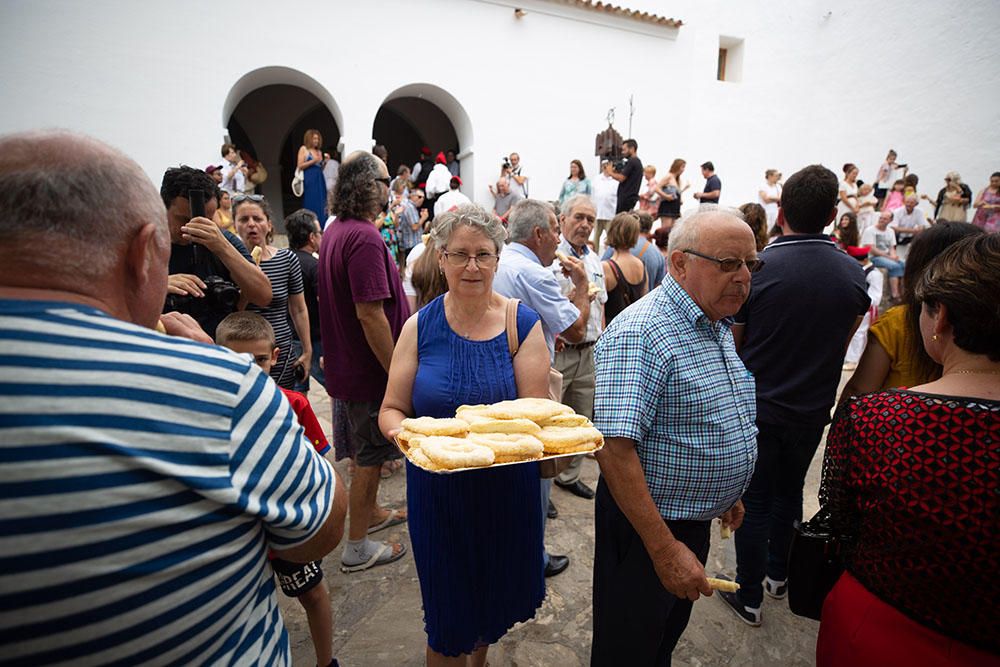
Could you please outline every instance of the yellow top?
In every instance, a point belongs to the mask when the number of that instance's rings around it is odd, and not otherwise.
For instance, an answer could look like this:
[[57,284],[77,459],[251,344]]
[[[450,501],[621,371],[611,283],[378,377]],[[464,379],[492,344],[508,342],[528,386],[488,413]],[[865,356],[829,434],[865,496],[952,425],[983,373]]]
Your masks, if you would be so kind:
[[882,390],[898,387],[913,387],[927,382],[929,378],[919,377],[910,357],[910,334],[906,323],[908,306],[903,305],[893,307],[881,314],[870,329],[871,335],[879,342],[890,358],[890,371],[883,384]]
[[235,226],[231,216],[231,214],[218,208],[217,213],[219,219],[218,223],[221,228],[234,234],[236,233]]

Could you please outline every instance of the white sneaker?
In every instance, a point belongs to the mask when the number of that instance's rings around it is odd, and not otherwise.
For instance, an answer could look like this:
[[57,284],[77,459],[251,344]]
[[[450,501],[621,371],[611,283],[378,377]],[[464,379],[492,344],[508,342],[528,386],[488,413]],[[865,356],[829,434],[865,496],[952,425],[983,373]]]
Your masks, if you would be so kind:
[[770,597],[774,599],[784,599],[787,595],[787,580],[779,581],[774,580],[769,577],[765,577],[764,586],[764,592]]

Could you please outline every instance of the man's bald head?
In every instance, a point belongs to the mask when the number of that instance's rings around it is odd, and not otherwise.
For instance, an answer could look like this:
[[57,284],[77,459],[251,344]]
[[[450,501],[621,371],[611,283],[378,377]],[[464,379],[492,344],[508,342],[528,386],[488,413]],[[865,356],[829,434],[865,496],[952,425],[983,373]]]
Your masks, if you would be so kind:
[[736,314],[749,293],[750,273],[745,263],[735,271],[725,272],[716,260],[731,259],[749,260],[756,259],[756,241],[752,230],[739,216],[722,208],[696,213],[675,223],[668,242],[669,273],[712,321]]
[[0,254],[0,285],[46,288],[64,287],[66,282],[97,282],[111,273],[134,234],[146,224],[154,223],[162,244],[169,244],[164,208],[154,187],[138,165],[119,151],[92,138],[64,131],[43,131],[0,136]]

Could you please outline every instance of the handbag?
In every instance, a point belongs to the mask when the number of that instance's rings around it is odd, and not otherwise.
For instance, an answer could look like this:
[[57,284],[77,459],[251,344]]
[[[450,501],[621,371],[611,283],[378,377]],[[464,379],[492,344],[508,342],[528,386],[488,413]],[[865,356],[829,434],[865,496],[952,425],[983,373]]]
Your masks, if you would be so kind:
[[291,184],[292,193],[297,197],[302,197],[304,193],[304,172],[300,169],[296,169]]
[[793,525],[793,534],[789,553],[787,578],[789,607],[793,614],[820,621],[822,607],[826,597],[845,569],[841,557],[841,547],[844,541],[844,536],[836,534],[829,512],[822,508],[807,522],[796,521]]
[[[512,360],[519,348],[519,343],[517,335],[516,319],[517,307],[519,303],[518,299],[510,298],[508,302],[506,312],[506,332],[509,350]],[[562,472],[570,463],[572,456],[558,459],[550,459],[539,462],[542,478],[553,478]],[[563,378],[562,373],[550,366],[549,371],[549,386],[548,399],[561,403]]]
[[260,185],[264,183],[268,177],[268,173],[263,164],[258,162],[255,167],[251,172],[248,179],[255,185]]

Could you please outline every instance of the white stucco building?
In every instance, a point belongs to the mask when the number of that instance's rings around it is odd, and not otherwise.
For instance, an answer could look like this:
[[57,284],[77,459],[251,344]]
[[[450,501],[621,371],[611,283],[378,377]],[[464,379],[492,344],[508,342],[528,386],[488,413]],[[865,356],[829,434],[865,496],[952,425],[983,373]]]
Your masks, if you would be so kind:
[[[281,3],[245,1],[134,3],[121,0],[6,0],[0,4],[0,132],[63,126],[105,139],[137,159],[156,184],[166,167],[182,163],[202,167],[220,161],[218,149],[226,135],[251,146],[272,175],[262,189],[272,201],[295,205],[288,195],[289,169],[305,128],[315,126],[346,151],[386,143],[391,162],[414,162],[416,147],[458,148],[466,194],[489,204],[487,184],[497,177],[501,155],[519,151],[534,197],[554,199],[574,157],[595,173],[594,136],[605,127],[608,108],[616,108],[616,129],[639,140],[639,156],[664,172],[674,157],[686,158],[693,188],[703,185],[697,164],[712,159],[723,181],[723,205],[754,200],[766,167],[789,173],[806,164],[820,161],[838,172],[845,161],[859,164],[863,181],[872,179],[889,146],[921,177],[921,191],[935,194],[946,171],[956,169],[977,193],[1000,166],[1000,14],[996,0],[939,1],[693,0],[630,0],[628,6],[657,16],[632,16],[580,0],[390,0]],[[718,81],[720,49],[726,49],[725,80]],[[635,101],[629,134],[629,96]]]

